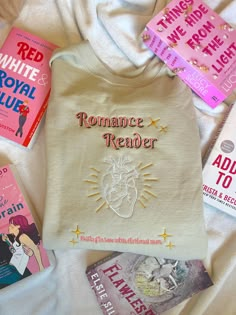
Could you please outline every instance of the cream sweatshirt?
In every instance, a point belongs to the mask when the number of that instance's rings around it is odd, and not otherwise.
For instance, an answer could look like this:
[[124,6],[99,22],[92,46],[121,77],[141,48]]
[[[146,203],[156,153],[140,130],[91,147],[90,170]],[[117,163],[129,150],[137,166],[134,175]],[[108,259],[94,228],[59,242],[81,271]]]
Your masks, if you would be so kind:
[[43,241],[46,248],[53,249],[80,248],[138,253],[153,256],[177,259],[187,259],[202,258],[206,256],[207,240],[204,226],[202,192],[202,171],[199,133],[194,110],[191,91],[179,78],[167,76],[166,66],[159,62],[158,58],[154,57],[145,69],[138,70],[123,76],[113,73],[94,53],[89,43],[85,41],[79,45],[57,51],[52,58],[52,88],[46,120],[47,186],[46,204],[43,231]]

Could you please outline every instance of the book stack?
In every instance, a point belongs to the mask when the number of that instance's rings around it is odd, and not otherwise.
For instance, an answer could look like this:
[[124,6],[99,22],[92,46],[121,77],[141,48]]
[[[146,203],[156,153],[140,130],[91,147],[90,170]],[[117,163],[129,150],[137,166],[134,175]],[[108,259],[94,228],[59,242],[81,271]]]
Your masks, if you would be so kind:
[[[47,104],[49,96],[51,84],[51,72],[49,66],[49,60],[53,52],[57,46],[19,28],[13,27],[9,33],[3,45],[0,50],[0,136],[13,144],[17,144],[22,148],[32,148],[47,108]],[[25,278],[41,271],[50,266],[48,255],[42,244],[40,233],[40,225],[35,212],[21,181],[16,168],[13,164],[8,164],[0,167],[0,288],[4,288]]]

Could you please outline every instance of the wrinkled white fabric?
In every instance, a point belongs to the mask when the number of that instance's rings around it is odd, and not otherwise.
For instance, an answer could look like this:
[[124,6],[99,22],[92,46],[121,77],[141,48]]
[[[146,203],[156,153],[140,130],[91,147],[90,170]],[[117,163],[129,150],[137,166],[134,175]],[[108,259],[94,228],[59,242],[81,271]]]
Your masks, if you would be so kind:
[[[0,45],[9,31],[11,22],[63,47],[80,42],[82,38],[89,39],[98,56],[114,70],[122,72],[129,68],[133,69],[138,65],[142,66],[153,55],[135,42],[142,27],[135,22],[138,18],[141,24],[150,19],[153,15],[169,1],[140,0],[137,7],[137,1],[117,1],[47,0],[25,0],[23,9],[14,11],[14,17],[18,16],[17,20],[8,18],[13,6],[18,6],[19,0],[6,1],[2,0],[0,4]],[[15,313],[19,315],[68,315],[86,314],[91,315],[101,315],[96,299],[88,284],[85,274],[85,270],[87,266],[105,256],[108,252],[81,250],[56,250],[55,257],[51,255],[52,267],[39,274],[35,275],[1,291],[0,298],[0,315],[11,315]],[[236,310],[236,303],[234,297],[236,274],[235,265],[236,261],[235,234],[236,226],[234,218],[205,205],[205,216],[208,235],[208,254],[205,263],[215,285],[165,313],[167,315],[234,315]],[[16,165],[28,193],[42,221],[44,216],[45,186],[46,181],[45,140],[44,128],[42,129],[32,150],[27,152],[0,139],[0,160],[2,165],[11,162]],[[199,129],[201,138],[202,152],[204,154],[224,116],[228,100],[213,110],[193,94],[193,99],[196,110]],[[235,27],[236,24],[235,6],[236,2],[231,0],[206,0],[206,3],[224,17]],[[110,30],[109,18],[116,17],[117,6],[121,14],[126,18],[126,26],[129,20],[127,12],[132,23],[129,27],[129,31],[135,33],[127,34],[124,39],[125,28],[121,21],[117,27],[118,19],[114,19],[116,23],[117,34]],[[112,4],[116,10],[112,13]],[[119,26],[122,31],[118,33]]]

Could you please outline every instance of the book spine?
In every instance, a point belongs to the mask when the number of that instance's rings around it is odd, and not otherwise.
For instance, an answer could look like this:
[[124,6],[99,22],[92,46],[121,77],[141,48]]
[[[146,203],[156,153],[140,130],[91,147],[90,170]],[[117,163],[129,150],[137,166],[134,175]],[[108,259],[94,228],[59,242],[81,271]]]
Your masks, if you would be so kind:
[[41,108],[36,117],[22,145],[26,147],[28,147],[40,123],[47,108],[49,96],[50,95],[50,91],[49,91],[45,99],[43,104],[42,104]]
[[147,47],[153,51],[170,69],[174,73],[180,77],[193,91],[213,108],[214,108],[218,105],[224,100],[226,96],[207,79],[201,71],[189,62],[182,58],[180,54],[172,47],[168,46],[157,34],[156,32],[147,26],[144,35],[144,41]]

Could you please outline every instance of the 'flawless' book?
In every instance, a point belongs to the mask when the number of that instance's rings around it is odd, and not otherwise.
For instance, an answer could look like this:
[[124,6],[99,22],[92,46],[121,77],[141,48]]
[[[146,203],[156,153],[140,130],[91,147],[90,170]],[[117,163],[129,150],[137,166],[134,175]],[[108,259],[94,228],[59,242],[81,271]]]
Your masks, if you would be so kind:
[[236,115],[236,104],[232,105],[231,106],[230,110],[214,144],[211,149],[210,153],[207,158],[203,168],[203,196],[204,202],[213,206],[218,209],[236,217],[236,137],[235,133]]
[[210,106],[214,108],[230,95],[236,87],[236,31],[230,25],[208,6],[200,0],[173,0],[159,13],[148,22],[143,33],[143,39],[145,44],[161,59],[166,63],[171,70],[175,73],[197,94]]
[[37,217],[31,212],[33,208],[26,194],[16,169],[12,164],[0,167],[0,289],[8,286],[21,280],[46,268],[50,265],[47,253],[43,246],[38,228]]
[[51,81],[51,73],[49,65],[49,60],[54,50],[57,46],[49,42],[44,40],[37,36],[17,28],[13,27],[4,42],[0,50],[0,136],[12,141],[26,148],[30,148],[34,141],[36,133],[46,110],[50,91]]
[[86,274],[91,287],[95,294],[100,307],[104,315],[119,315],[123,314],[156,315],[161,313],[175,306],[184,300],[205,289],[213,285],[211,280],[203,264],[200,260],[194,260],[184,261],[159,258],[128,253],[120,253],[116,252],[92,265],[87,268]]

